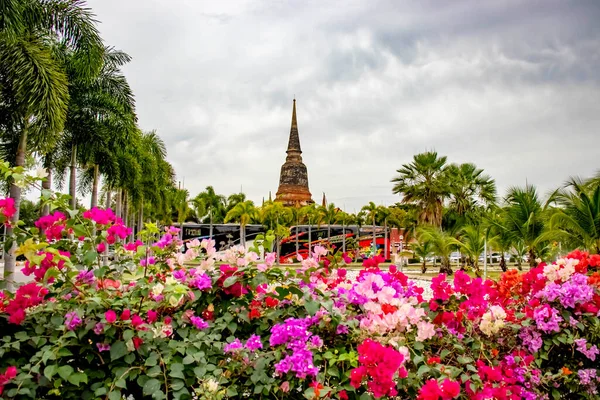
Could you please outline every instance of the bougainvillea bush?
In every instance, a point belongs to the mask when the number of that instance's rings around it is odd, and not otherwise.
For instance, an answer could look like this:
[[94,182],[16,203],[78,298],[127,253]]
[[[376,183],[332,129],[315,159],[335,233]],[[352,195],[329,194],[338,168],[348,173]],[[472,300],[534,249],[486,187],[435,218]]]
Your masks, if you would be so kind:
[[[31,227],[18,227],[19,253],[27,258],[22,271],[33,279],[13,292],[0,294],[0,391],[2,398],[73,399],[171,398],[236,399],[359,399],[384,398],[437,400],[456,399],[518,399],[599,398],[600,303],[600,256],[576,252],[552,264],[542,264],[526,273],[506,272],[498,282],[473,278],[459,271],[451,282],[443,274],[432,280],[433,298],[423,298],[423,289],[395,269],[379,269],[380,258],[367,259],[358,277],[348,280],[343,255],[330,256],[320,245],[297,269],[274,266],[275,255],[268,253],[260,259],[256,252],[238,246],[219,254],[210,241],[193,240],[182,246],[176,227],[159,228],[150,223],[135,241],[127,240],[131,232],[111,210],[95,209],[84,211],[54,211]],[[106,246],[115,246],[115,260],[107,262]],[[7,203],[5,217],[13,211],[11,204]]]

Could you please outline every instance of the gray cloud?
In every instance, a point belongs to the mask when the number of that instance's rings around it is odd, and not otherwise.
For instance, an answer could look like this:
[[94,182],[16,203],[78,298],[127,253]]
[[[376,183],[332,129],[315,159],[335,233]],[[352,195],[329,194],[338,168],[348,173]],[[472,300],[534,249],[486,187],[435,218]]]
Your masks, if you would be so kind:
[[388,205],[399,199],[391,193],[391,180],[396,170],[418,152],[433,148],[453,162],[474,162],[497,180],[501,196],[508,186],[524,184],[526,179],[546,191],[562,183],[569,175],[589,176],[598,169],[600,78],[600,3],[594,0],[569,2],[549,0],[488,2],[466,1],[375,2],[269,1],[221,2],[189,1],[95,0],[88,2],[102,23],[100,29],[108,43],[133,55],[133,62],[125,69],[136,95],[142,129],[157,129],[168,145],[169,158],[192,195],[210,184],[226,195],[242,188],[256,202],[277,190],[280,167],[284,160],[291,115],[291,98],[297,96],[300,136],[313,197],[319,203],[323,191],[329,200],[352,211],[370,200]]

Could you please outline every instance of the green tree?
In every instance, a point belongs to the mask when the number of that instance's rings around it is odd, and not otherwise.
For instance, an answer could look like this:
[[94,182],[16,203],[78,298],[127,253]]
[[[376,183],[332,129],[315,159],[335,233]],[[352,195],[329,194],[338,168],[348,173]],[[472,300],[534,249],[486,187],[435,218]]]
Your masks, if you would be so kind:
[[412,162],[404,165],[397,171],[399,175],[391,181],[395,184],[392,190],[394,194],[402,194],[402,204],[413,204],[418,210],[418,222],[421,224],[430,224],[436,226],[441,226],[444,200],[448,198],[450,194],[450,190],[446,165],[447,157],[438,157],[437,152],[425,152],[414,156]]
[[234,221],[238,221],[240,225],[240,239],[241,245],[246,246],[246,238],[245,229],[246,225],[253,221],[257,216],[257,210],[254,204],[251,200],[246,200],[236,204],[227,214],[225,218],[225,222]]
[[321,221],[327,225],[327,235],[328,241],[330,241],[331,235],[331,225],[336,221],[336,216],[339,211],[333,203],[328,203],[326,207],[320,206],[318,209],[321,216]]
[[424,274],[427,270],[427,260],[433,253],[433,251],[431,243],[427,241],[423,242],[419,242],[412,245],[412,249],[415,256],[420,258],[422,262],[421,272]]
[[133,135],[140,135],[136,125],[135,104],[132,91],[120,68],[131,59],[126,53],[106,47],[103,57],[103,64],[99,73],[91,79],[82,79],[73,72],[74,68],[70,65],[77,61],[72,54],[67,55],[70,99],[65,129],[60,142],[60,150],[63,160],[56,160],[63,171],[67,164],[70,171],[69,190],[72,208],[76,201],[76,181],[78,166],[88,171],[84,176],[91,189],[91,207],[97,206],[99,178],[101,174],[111,174],[117,161],[114,150],[132,145]]
[[510,188],[505,200],[506,205],[504,209],[503,221],[502,225],[512,239],[514,243],[521,242],[527,249],[530,267],[535,267],[537,264],[536,259],[550,237],[547,233],[547,229],[546,206],[542,204],[534,186],[528,185],[523,188],[516,187]]
[[319,219],[319,213],[316,204],[309,204],[304,206],[300,210],[300,214],[305,222],[308,224],[308,250],[310,255],[312,249],[312,224],[316,223]]
[[377,208],[377,219],[383,222],[384,228],[384,257],[386,260],[389,259],[388,248],[389,250],[388,235],[388,221],[392,216],[392,211],[387,207],[382,205]]
[[450,256],[453,250],[462,244],[454,237],[445,232],[439,228],[431,226],[427,227],[422,227],[418,229],[417,236],[420,243],[429,242],[433,253],[441,257],[440,273],[444,273],[450,275],[454,274],[450,264]]
[[600,184],[594,186],[586,183],[577,178],[571,178],[567,183],[565,189],[557,191],[552,200],[558,204],[559,206],[550,218],[550,225],[553,230],[558,233],[560,238],[570,243],[572,247],[578,247],[600,255]]
[[213,224],[216,222],[220,222],[224,221],[225,215],[225,204],[226,200],[224,196],[217,194],[212,186],[207,186],[204,191],[197,195],[194,200],[196,202],[201,202],[204,206],[206,213],[201,216],[199,215],[196,217],[201,218],[208,215],[209,227],[209,235],[212,240],[213,236]]
[[496,186],[494,180],[489,176],[484,174],[484,170],[477,168],[473,163],[465,163],[461,164],[453,164],[449,165],[446,172],[450,193],[449,206],[460,216],[464,216],[477,209],[478,206],[488,206],[494,204],[496,200]]
[[353,219],[353,218],[352,214],[349,214],[343,211],[341,211],[336,214],[336,217],[335,222],[341,224],[342,226],[342,253],[346,253],[346,230],[348,226],[352,223]]
[[473,267],[477,276],[481,277],[481,272],[479,268],[479,256],[485,251],[485,233],[484,227],[480,224],[475,225],[468,225],[461,231],[461,249],[467,256],[469,265]]
[[376,242],[376,220],[379,210],[378,206],[373,202],[368,202],[370,203],[362,207],[362,211],[366,212],[366,217],[372,224],[372,238],[373,254],[376,254],[377,249]]
[[[5,127],[1,133],[3,142],[15,144],[14,158],[9,160],[16,166],[24,166],[27,150],[46,151],[54,145],[63,129],[66,118],[69,98],[67,75],[62,60],[56,57],[56,38],[60,38],[62,44],[73,51],[77,60],[77,73],[84,77],[91,77],[99,70],[104,49],[92,15],[80,2],[64,1],[21,0],[1,2],[0,25],[0,118],[5,121],[0,125]],[[16,242],[5,256],[5,278],[11,290],[13,281]],[[13,217],[13,222],[18,221],[22,190],[17,185],[10,185],[10,197],[14,199],[17,210]],[[7,228],[7,236],[12,236],[12,228]]]

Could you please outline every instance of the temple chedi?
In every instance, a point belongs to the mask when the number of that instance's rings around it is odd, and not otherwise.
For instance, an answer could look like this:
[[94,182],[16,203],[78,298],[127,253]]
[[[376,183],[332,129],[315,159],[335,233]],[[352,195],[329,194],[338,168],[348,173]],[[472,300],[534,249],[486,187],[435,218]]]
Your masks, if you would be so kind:
[[286,206],[302,206],[314,203],[312,196],[309,190],[307,168],[302,159],[296,113],[296,100],[294,99],[290,134],[288,143],[286,160],[281,169],[279,187],[276,196],[275,201],[281,202]]

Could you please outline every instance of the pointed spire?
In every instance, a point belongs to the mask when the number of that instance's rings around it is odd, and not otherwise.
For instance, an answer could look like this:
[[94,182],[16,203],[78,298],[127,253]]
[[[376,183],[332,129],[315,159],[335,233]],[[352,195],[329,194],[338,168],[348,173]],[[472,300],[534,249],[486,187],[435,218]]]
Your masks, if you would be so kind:
[[272,198],[271,191],[269,191],[269,202],[272,202]]
[[327,202],[325,192],[323,192],[322,205],[323,207],[327,207]]
[[293,108],[291,126],[289,139],[287,151],[288,155],[291,152],[296,152],[301,153],[301,150],[299,138],[297,121],[296,112],[296,100],[294,97],[293,104]]

